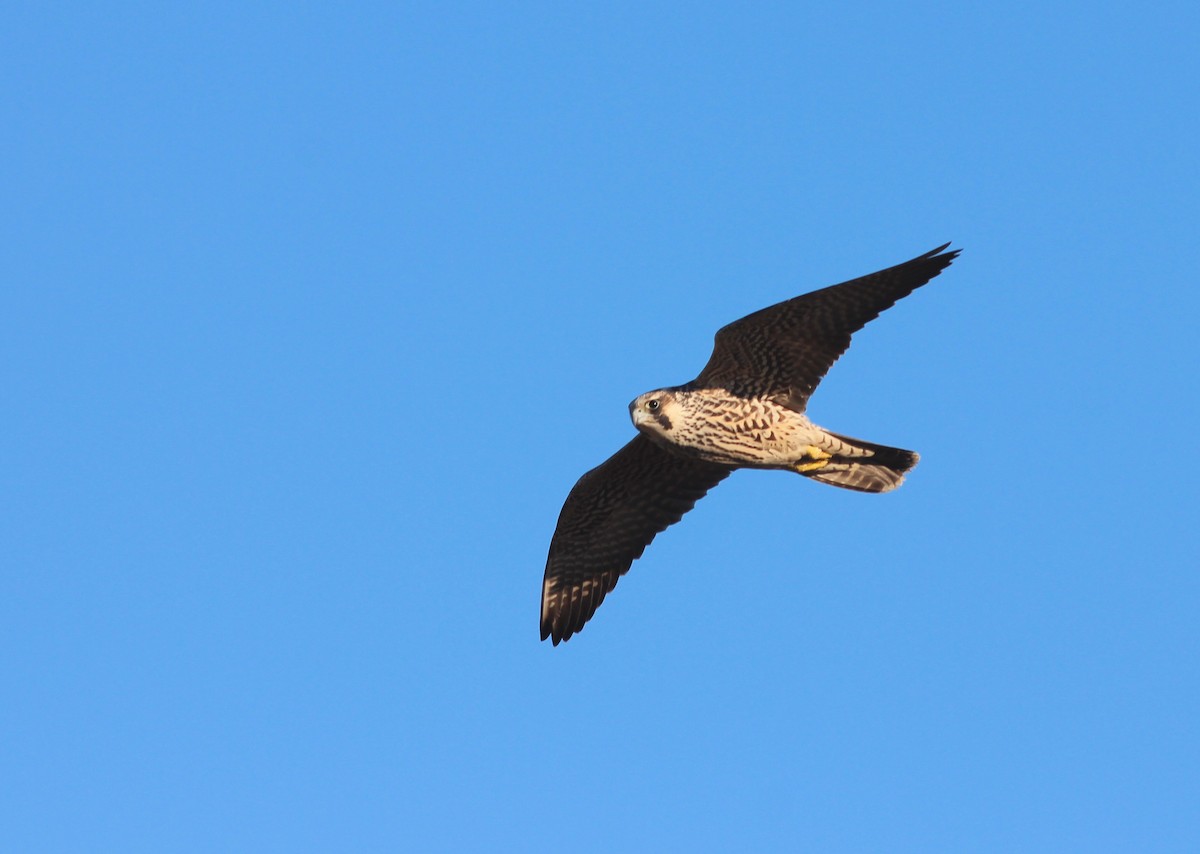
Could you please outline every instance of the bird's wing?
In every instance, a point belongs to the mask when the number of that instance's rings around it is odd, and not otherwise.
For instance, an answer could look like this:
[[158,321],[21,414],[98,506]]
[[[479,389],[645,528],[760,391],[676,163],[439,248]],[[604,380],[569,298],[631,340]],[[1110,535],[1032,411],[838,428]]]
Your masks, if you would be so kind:
[[713,352],[706,366],[693,383],[700,386],[719,386],[738,393],[758,395],[788,395],[790,406],[801,410],[826,372],[850,344],[851,335],[903,297],[934,278],[954,260],[960,250],[943,253],[949,243],[911,260],[875,273],[787,300],[749,315],[717,331]]
[[733,468],[671,454],[640,434],[604,463],[582,476],[571,491],[561,511],[549,552],[543,586],[541,614],[541,638],[552,638],[555,645],[581,629],[635,558],[639,557],[655,535],[676,522],[714,486],[730,474]]

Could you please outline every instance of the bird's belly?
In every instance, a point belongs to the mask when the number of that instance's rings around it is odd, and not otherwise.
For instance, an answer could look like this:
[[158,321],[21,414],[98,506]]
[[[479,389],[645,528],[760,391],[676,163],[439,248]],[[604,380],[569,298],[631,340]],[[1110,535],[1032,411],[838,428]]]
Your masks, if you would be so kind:
[[811,443],[816,431],[803,415],[786,411],[782,412],[753,412],[742,417],[730,417],[708,420],[703,430],[683,431],[673,439],[688,452],[707,461],[743,467],[770,468],[788,468],[807,445]]

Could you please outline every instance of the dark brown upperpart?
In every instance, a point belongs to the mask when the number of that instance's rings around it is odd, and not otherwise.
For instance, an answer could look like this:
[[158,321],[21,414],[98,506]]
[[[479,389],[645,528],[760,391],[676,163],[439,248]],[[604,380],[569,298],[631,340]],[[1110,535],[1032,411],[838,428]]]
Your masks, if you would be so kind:
[[751,314],[718,330],[709,362],[689,387],[722,387],[743,396],[785,395],[800,412],[826,372],[848,347],[853,334],[900,299],[932,280],[954,261],[961,250],[945,252],[947,244],[894,267],[796,297]]

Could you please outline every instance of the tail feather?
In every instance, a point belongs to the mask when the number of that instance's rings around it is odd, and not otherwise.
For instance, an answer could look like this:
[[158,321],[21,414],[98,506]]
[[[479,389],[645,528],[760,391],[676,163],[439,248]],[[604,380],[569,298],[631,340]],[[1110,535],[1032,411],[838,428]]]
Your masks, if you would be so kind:
[[903,482],[905,474],[915,466],[920,457],[916,452],[868,442],[834,433],[826,433],[832,441],[823,449],[832,455],[827,464],[820,468],[803,474],[817,481],[842,488],[871,493],[890,492]]

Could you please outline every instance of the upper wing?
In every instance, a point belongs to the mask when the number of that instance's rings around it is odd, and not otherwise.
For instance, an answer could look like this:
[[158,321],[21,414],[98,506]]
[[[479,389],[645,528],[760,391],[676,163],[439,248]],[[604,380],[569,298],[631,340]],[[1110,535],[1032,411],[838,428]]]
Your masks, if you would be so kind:
[[706,492],[730,474],[733,468],[670,454],[640,434],[603,464],[585,474],[571,491],[561,511],[549,552],[543,586],[541,614],[541,638],[552,637],[555,645],[581,629],[605,597],[657,533],[678,521]]
[[850,344],[851,335],[890,306],[936,276],[952,262],[961,250],[941,254],[949,243],[909,261],[863,277],[818,290],[755,312],[718,330],[711,358],[694,382],[701,386],[719,386],[735,392],[759,395],[788,394],[792,405],[801,409],[826,372]]

